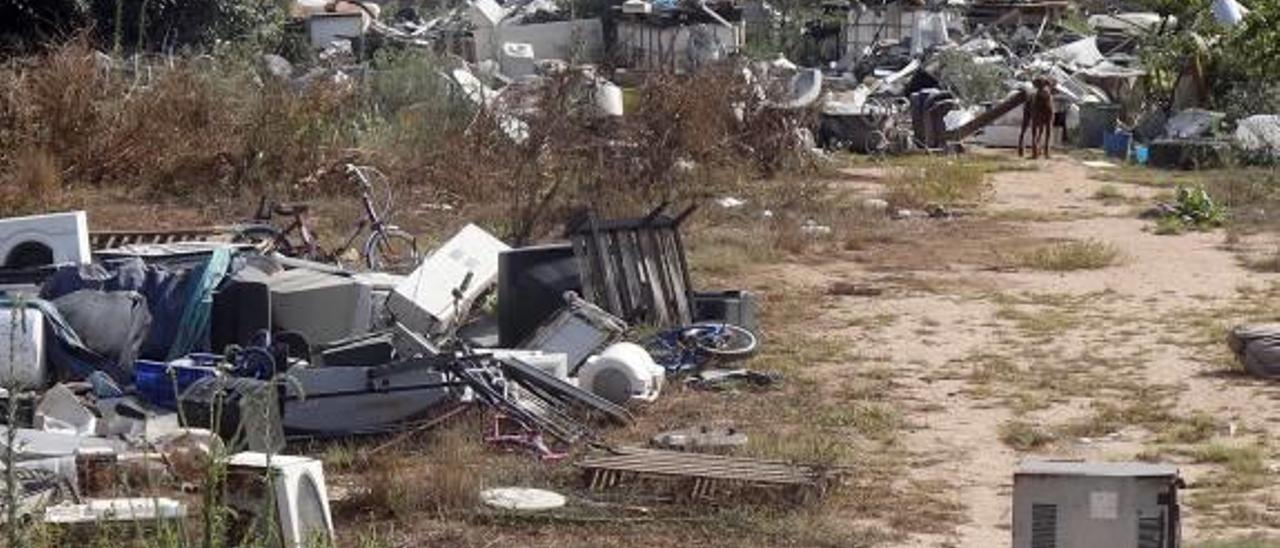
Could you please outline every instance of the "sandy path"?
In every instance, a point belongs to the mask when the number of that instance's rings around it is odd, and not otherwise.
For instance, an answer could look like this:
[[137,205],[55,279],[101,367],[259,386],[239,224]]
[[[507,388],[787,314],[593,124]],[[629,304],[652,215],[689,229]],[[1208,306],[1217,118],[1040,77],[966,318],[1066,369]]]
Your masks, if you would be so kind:
[[[931,292],[889,292],[877,297],[844,297],[841,302],[849,314],[894,316],[897,320],[873,329],[852,328],[840,331],[853,345],[882,350],[891,367],[900,373],[901,395],[915,429],[906,436],[906,445],[930,464],[912,470],[912,478],[944,481],[953,487],[953,497],[966,506],[967,521],[948,534],[912,536],[903,546],[941,546],[986,547],[1009,546],[1011,474],[1021,456],[1000,441],[999,426],[1015,415],[1008,407],[970,396],[967,368],[956,361],[988,351],[1017,355],[1030,347],[1043,353],[1021,361],[1027,367],[1088,368],[1092,357],[1130,360],[1136,367],[1116,375],[1152,384],[1176,386],[1178,407],[1204,410],[1265,431],[1276,427],[1274,412],[1258,413],[1254,403],[1263,395],[1275,397],[1276,389],[1263,384],[1203,374],[1210,367],[1195,350],[1170,342],[1168,323],[1180,310],[1229,306],[1241,287],[1268,287],[1277,277],[1245,270],[1230,251],[1223,249],[1221,232],[1158,237],[1149,231],[1151,223],[1132,216],[1134,204],[1106,205],[1090,197],[1106,183],[1092,179],[1090,169],[1069,158],[1043,163],[1038,171],[1003,172],[994,177],[995,197],[984,209],[989,213],[1035,212],[1073,219],[1015,222],[1016,230],[1028,236],[1053,240],[1092,238],[1116,245],[1125,257],[1121,264],[1103,269],[1062,274],[1030,271],[995,272],[957,264],[917,273],[959,289]],[[1012,298],[1042,295],[1090,299],[1076,314],[1088,318],[1034,343],[1001,313],[993,294]],[[1104,440],[1070,440],[1055,447],[1055,454],[1110,460],[1131,458],[1143,448],[1142,433],[1123,431]],[[1020,417],[1044,424],[1057,423],[1087,411],[1090,398],[1075,398]],[[821,267],[832,278],[875,277],[869,266],[841,263]],[[1128,196],[1150,199],[1155,189],[1111,183]],[[1188,512],[1183,536],[1197,538],[1200,519]],[[1194,480],[1203,470],[1187,464],[1183,472]]]

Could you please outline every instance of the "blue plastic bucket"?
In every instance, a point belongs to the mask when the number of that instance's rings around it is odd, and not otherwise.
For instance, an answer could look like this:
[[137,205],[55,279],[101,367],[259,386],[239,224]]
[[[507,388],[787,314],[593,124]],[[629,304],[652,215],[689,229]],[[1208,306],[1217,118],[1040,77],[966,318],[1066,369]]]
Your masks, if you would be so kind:
[[194,354],[186,358],[169,362],[145,360],[137,360],[135,364],[134,381],[135,387],[145,400],[153,404],[168,409],[177,410],[177,395],[199,379],[217,374],[216,364],[219,356]]
[[1149,155],[1149,150],[1147,146],[1139,144],[1134,146],[1133,153],[1133,158],[1136,163],[1140,165],[1145,165],[1148,163]]

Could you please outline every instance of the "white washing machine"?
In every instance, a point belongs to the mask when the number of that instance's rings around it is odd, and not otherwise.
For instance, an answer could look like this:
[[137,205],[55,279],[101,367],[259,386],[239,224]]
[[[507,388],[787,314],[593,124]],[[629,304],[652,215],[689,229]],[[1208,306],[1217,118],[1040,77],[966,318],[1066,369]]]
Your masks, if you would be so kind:
[[[231,456],[228,465],[228,492],[230,505],[242,512],[254,514],[262,511],[267,500],[266,481],[268,468],[274,480],[274,497],[276,508],[276,519],[283,537],[278,545],[288,548],[303,548],[314,545],[318,541],[333,541],[334,531],[322,462],[313,458],[284,455],[271,455],[255,452],[244,452]],[[268,534],[260,538],[275,539],[274,535]],[[260,519],[260,523],[266,524],[268,520]]]
[[91,260],[87,218],[84,210],[61,213],[0,219],[0,268],[16,268],[68,263],[85,264]]

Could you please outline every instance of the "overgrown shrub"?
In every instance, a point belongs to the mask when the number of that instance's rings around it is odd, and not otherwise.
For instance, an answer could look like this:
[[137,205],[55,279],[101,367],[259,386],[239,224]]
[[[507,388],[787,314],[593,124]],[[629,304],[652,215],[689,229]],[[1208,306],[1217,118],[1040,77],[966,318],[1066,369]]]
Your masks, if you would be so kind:
[[943,158],[930,158],[919,163],[892,169],[887,179],[888,190],[885,198],[893,208],[922,209],[931,206],[946,206],[971,205],[985,198],[991,190],[987,177],[988,167],[976,162]]
[[[188,197],[236,198],[265,191],[282,198],[351,192],[340,166],[348,162],[377,165],[396,186],[416,185],[415,195],[484,208],[473,216],[517,244],[537,239],[562,222],[574,208],[591,207],[605,214],[638,214],[660,203],[694,200],[727,191],[743,175],[768,175],[807,164],[803,130],[811,113],[776,108],[741,76],[740,68],[729,63],[686,75],[656,75],[639,86],[634,109],[621,118],[602,116],[594,105],[589,76],[573,71],[504,89],[497,104],[477,108],[448,77],[452,64],[427,52],[382,50],[363,74],[343,77],[319,67],[306,80],[281,79],[258,71],[259,59],[246,48],[222,48],[213,55],[169,57],[159,62],[124,63],[93,50],[84,37],[43,55],[14,60],[0,69],[0,181],[5,187],[32,189],[21,199],[0,199],[1,215],[47,208],[60,189],[124,188],[153,198]],[[516,117],[528,129],[513,138],[509,125]]]

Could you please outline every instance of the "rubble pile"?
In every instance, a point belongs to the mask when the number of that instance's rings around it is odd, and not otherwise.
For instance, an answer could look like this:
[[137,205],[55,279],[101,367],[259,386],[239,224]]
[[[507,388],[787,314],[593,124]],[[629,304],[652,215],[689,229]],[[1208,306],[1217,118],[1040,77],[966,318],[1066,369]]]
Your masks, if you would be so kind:
[[[568,243],[513,248],[471,224],[402,273],[356,270],[281,254],[280,241],[240,242],[232,234],[206,241],[172,241],[181,235],[156,232],[123,247],[94,249],[90,241],[115,241],[92,234],[84,211],[0,220],[0,256],[11,258],[39,248],[49,259],[0,269],[1,400],[9,411],[0,434],[10,437],[5,462],[19,470],[19,515],[53,524],[182,519],[188,514],[188,492],[203,488],[209,466],[228,466],[232,506],[260,511],[262,503],[236,484],[283,476],[288,513],[313,502],[325,511],[293,523],[290,539],[333,533],[319,460],[286,454],[290,441],[412,431],[439,426],[468,409],[479,409],[491,424],[485,442],[547,461],[567,458],[573,449],[602,442],[603,428],[631,424],[633,408],[659,399],[669,377],[689,376],[701,383],[732,383],[732,376],[772,376],[740,369],[717,369],[752,355],[757,347],[753,296],[745,291],[693,291],[678,229],[695,208],[671,214],[660,208],[638,219],[575,218],[567,227]],[[659,327],[656,337],[636,339],[629,324]],[[316,486],[299,496],[293,483],[306,481]]]
[[[572,459],[575,449],[601,444],[606,428],[629,424],[676,379],[695,390],[720,390],[734,383],[774,386],[778,375],[740,367],[759,347],[753,295],[744,291],[697,291],[690,278],[680,228],[697,208],[669,211],[663,206],[636,218],[602,218],[590,212],[566,220],[563,241],[515,248],[476,225],[467,225],[430,253],[419,253],[417,239],[378,216],[362,168],[348,167],[361,180],[369,235],[359,268],[317,247],[304,222],[305,205],[263,205],[253,223],[230,227],[128,232],[92,231],[84,211],[0,220],[0,395],[5,407],[3,461],[18,489],[13,515],[52,524],[182,520],[212,466],[227,467],[227,505],[254,514],[268,491],[280,503],[279,528],[287,546],[334,533],[321,462],[288,452],[290,441],[418,431],[478,408],[489,423],[484,442],[544,460]],[[767,3],[626,0],[599,17],[582,18],[547,0],[476,0],[427,18],[409,7],[389,14],[366,2],[298,0],[293,12],[325,67],[299,76],[286,58],[262,56],[264,72],[301,88],[319,79],[348,84],[365,77],[370,50],[387,47],[447,53],[450,62],[436,76],[476,111],[489,113],[509,145],[536,136],[537,90],[556,76],[573,75],[574,97],[602,127],[629,114],[625,90],[648,73],[689,73],[730,62],[753,97],[721,107],[742,123],[746,109],[797,114],[770,125],[759,139],[811,154],[816,147],[872,154],[955,151],[967,144],[1023,150],[1029,128],[1032,157],[1056,147],[1093,148],[1152,167],[1187,168],[1213,165],[1237,148],[1264,159],[1280,148],[1280,118],[1266,111],[1235,121],[1196,100],[1203,75],[1180,76],[1168,105],[1145,96],[1141,40],[1174,24],[1155,13],[1080,14],[1066,1],[831,2],[803,33],[818,61],[798,64],[782,56],[743,62],[748,20],[786,23]],[[618,448],[579,461],[595,490],[612,487],[623,473],[693,482],[693,496],[709,496],[721,481],[820,497],[837,472],[822,467],[728,457],[748,436],[732,427],[694,425],[657,436],[658,449]],[[561,495],[516,489],[486,491],[485,500],[498,508],[559,507]],[[1214,1],[1211,15],[1223,26],[1249,25],[1249,11],[1233,0]],[[1206,193],[1179,196],[1202,206],[1197,224],[1222,216]],[[300,243],[269,224],[273,215],[297,218]],[[877,199],[866,208],[903,218],[913,216]],[[801,229],[814,235],[832,232],[810,219]],[[813,128],[797,122],[809,110],[819,113]],[[645,146],[617,141],[619,155]],[[929,217],[950,218],[948,211],[930,206]],[[722,208],[740,207],[743,201],[725,196]],[[678,451],[713,448],[715,455]],[[657,333],[639,338],[636,325]],[[682,170],[693,162],[673,157]]]

